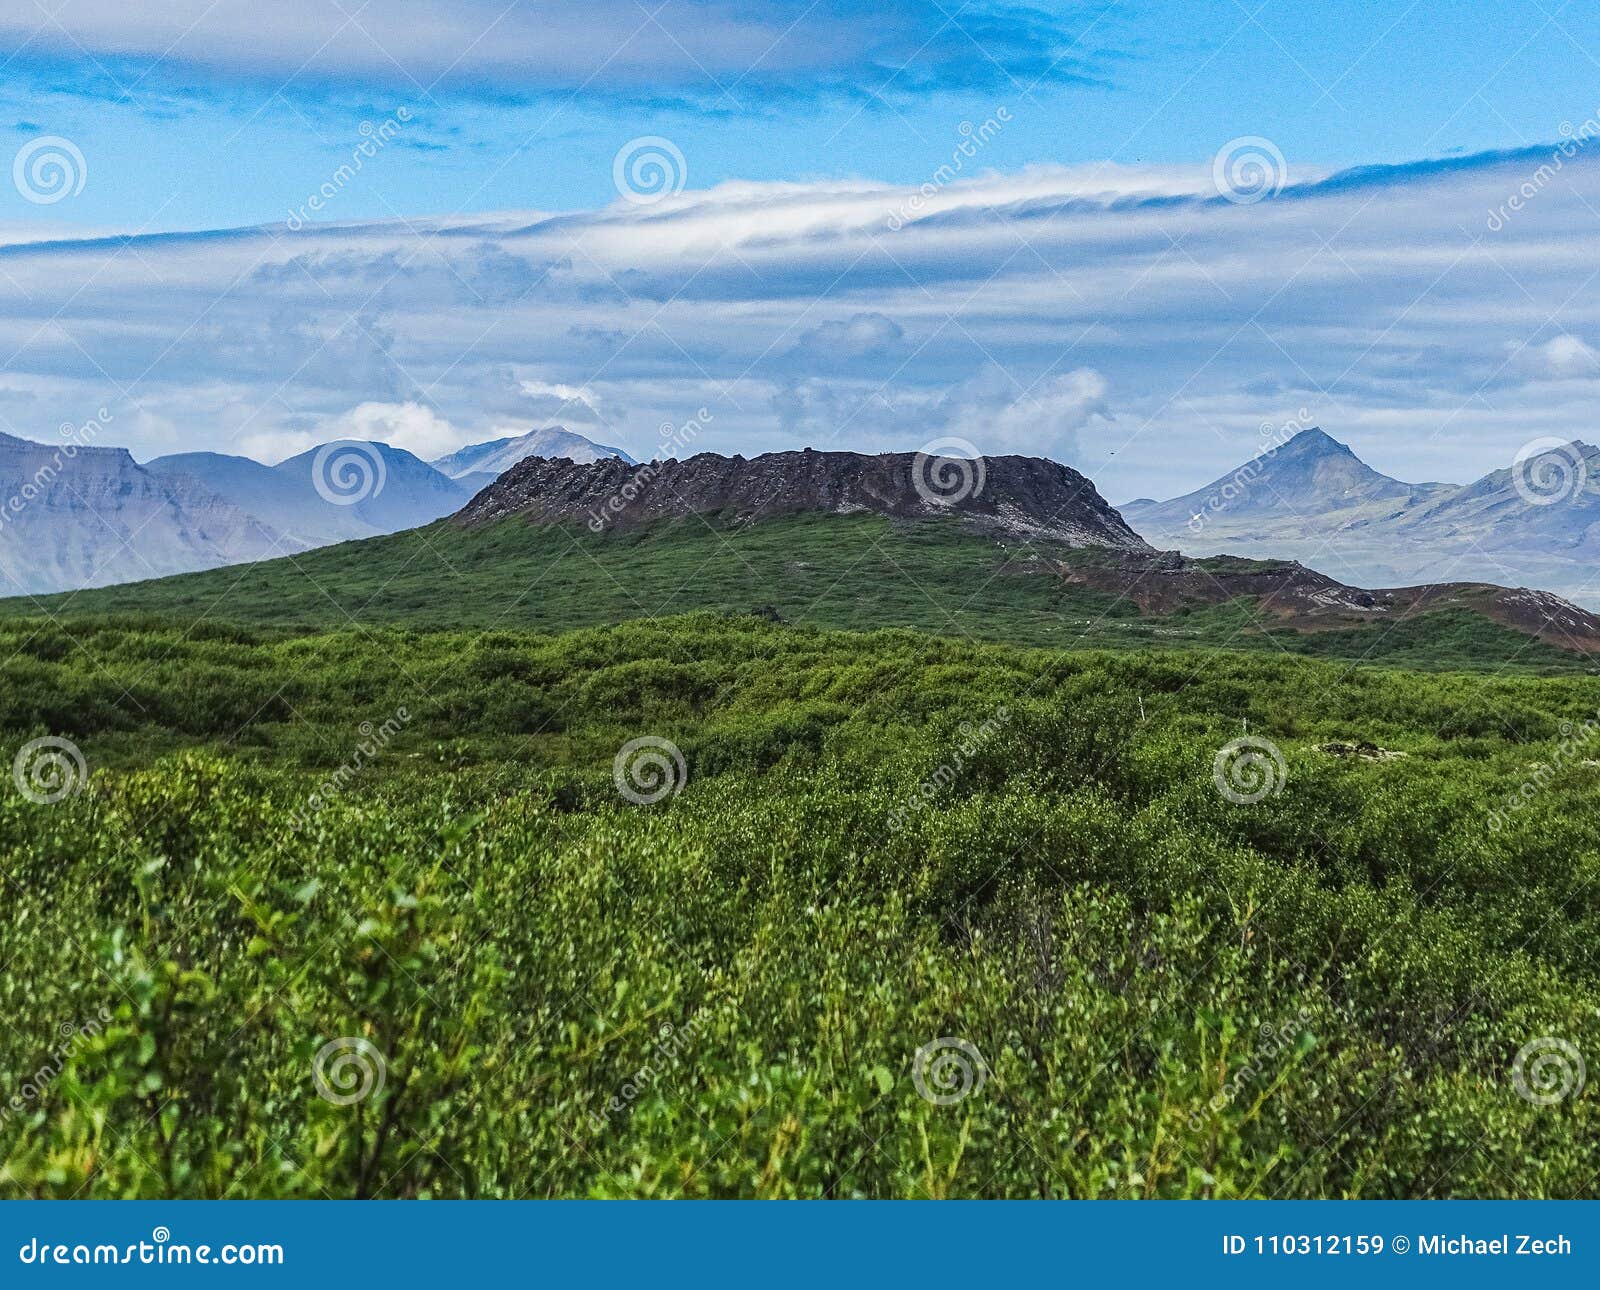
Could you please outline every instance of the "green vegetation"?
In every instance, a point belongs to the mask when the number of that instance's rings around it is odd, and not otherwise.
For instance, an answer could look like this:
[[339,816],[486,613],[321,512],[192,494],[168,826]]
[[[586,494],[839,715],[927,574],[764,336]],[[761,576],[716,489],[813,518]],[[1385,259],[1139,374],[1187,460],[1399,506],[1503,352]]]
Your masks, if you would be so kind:
[[91,617],[112,613],[251,624],[290,634],[377,623],[436,629],[517,627],[550,632],[703,610],[742,613],[769,608],[792,623],[858,630],[898,626],[982,640],[1065,648],[1188,648],[1197,644],[1420,667],[1579,673],[1591,666],[1587,658],[1539,643],[1468,611],[1438,611],[1393,624],[1303,634],[1257,617],[1252,599],[1147,617],[1127,598],[1068,582],[1040,565],[1040,555],[1068,566],[1105,558],[1091,551],[999,545],[956,522],[903,524],[878,516],[801,515],[736,530],[695,518],[666,522],[646,530],[596,536],[583,529],[532,526],[515,519],[469,530],[447,520],[423,529],[324,549],[283,560],[52,597],[0,601],[0,617]]
[[[1593,1196],[1600,1164],[1593,1091],[1573,1086],[1544,1106],[1517,1093],[1548,1089],[1523,1050],[1600,1054],[1593,947],[1600,930],[1600,785],[1597,680],[1415,673],[1239,651],[1033,651],[894,631],[853,634],[707,614],[554,635],[364,627],[307,635],[195,622],[102,621],[0,623],[0,723],[7,757],[34,736],[69,736],[92,770],[84,790],[52,805],[0,791],[0,856],[9,910],[1,928],[0,1194],[56,1196]],[[626,801],[612,777],[619,748],[648,734],[681,748],[688,782],[654,806]],[[1282,790],[1244,805],[1218,792],[1213,759],[1245,726],[1283,751]],[[986,1079],[946,1106],[918,1094],[950,1091],[916,1054],[937,1039],[961,1040],[982,1056]],[[470,573],[415,612],[472,619],[498,599]],[[580,556],[529,602],[573,614],[600,585],[575,579]],[[1321,748],[1365,739],[1406,757],[1370,761]],[[247,591],[262,621],[274,618],[271,567]],[[394,560],[410,538],[326,554]],[[669,571],[641,547],[635,589]],[[314,611],[279,585],[284,623]],[[878,613],[841,590],[830,613]],[[345,1076],[384,1072],[359,1102]],[[1519,810],[1505,804],[1524,782],[1539,785]],[[809,559],[797,524],[787,558]],[[343,1038],[344,1064],[317,1054]],[[524,542],[499,529],[472,542]]]

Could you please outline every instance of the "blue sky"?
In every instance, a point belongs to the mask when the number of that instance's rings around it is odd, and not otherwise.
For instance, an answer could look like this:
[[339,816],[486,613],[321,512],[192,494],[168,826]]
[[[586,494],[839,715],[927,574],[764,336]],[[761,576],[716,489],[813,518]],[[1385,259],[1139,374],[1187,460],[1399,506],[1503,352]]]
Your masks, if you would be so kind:
[[[1460,476],[1504,462],[1534,433],[1589,433],[1600,328],[1583,283],[1600,207],[1590,148],[1557,149],[1600,110],[1597,4],[1523,0],[1487,5],[1220,0],[1018,5],[931,0],[511,4],[501,0],[163,0],[50,0],[0,14],[0,120],[20,164],[64,158],[67,190],[47,164],[0,188],[0,352],[0,429],[37,437],[105,402],[137,456],[201,446],[271,458],[343,432],[377,432],[427,451],[557,420],[647,456],[660,424],[712,409],[704,447],[733,451],[798,445],[912,448],[936,431],[1059,456],[1096,473],[1111,494],[1180,491],[1247,456],[1260,426],[1302,409],[1393,474]],[[1266,164],[1271,192],[1220,193],[1216,158],[1231,147]],[[1562,163],[1499,231],[1488,217],[1555,156]],[[620,192],[651,179],[664,164],[668,192]]]
[[[48,219],[124,230],[227,227],[280,218],[360,141],[359,129],[406,106],[416,119],[381,166],[337,205],[338,218],[592,207],[611,199],[611,157],[638,134],[668,135],[680,146],[697,189],[730,179],[798,180],[858,177],[913,184],[942,159],[957,123],[1007,103],[1017,119],[984,160],[1002,171],[1040,162],[1199,163],[1237,135],[1268,135],[1293,165],[1324,170],[1552,141],[1559,123],[1600,107],[1600,70],[1589,48],[1597,6],[1548,0],[1380,5],[1356,0],[1091,0],[1013,8],[948,0],[740,4],[615,0],[508,8],[504,0],[298,0],[282,5],[206,0],[54,0],[0,17],[5,76],[0,116],[20,140],[41,133],[71,137],[87,157],[92,182]],[[0,214],[27,221],[39,212],[7,192]],[[586,34],[570,51],[550,48],[574,29]]]

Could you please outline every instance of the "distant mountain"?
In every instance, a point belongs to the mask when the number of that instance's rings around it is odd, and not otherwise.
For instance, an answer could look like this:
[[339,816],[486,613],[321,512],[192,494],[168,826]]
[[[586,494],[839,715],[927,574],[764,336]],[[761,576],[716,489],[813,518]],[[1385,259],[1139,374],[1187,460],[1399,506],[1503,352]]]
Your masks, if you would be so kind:
[[1592,555],[1596,525],[1600,523],[1600,450],[1579,440],[1551,447],[1513,468],[1499,469],[1466,486],[1450,490],[1406,518],[1403,527],[1410,529],[1428,528],[1442,535],[1467,535],[1496,547],[1527,548],[1548,552],[1587,550]]
[[472,472],[467,474],[455,477],[455,481],[470,493],[475,494],[496,481],[499,477],[497,473],[485,472]]
[[168,455],[139,466],[124,448],[40,444],[0,434],[0,595],[73,590],[263,559],[421,526],[458,511],[526,452],[562,450],[596,459],[621,455],[558,428],[464,449],[456,458],[481,464],[453,479],[409,452],[380,442],[344,441],[319,446],[271,467],[243,456],[203,452]]
[[473,495],[468,489],[409,452],[380,442],[346,441],[321,446],[284,461],[271,469],[297,482],[307,493],[334,510],[346,510],[368,525],[371,533],[387,533],[420,526],[459,510]]
[[192,478],[305,548],[375,536],[425,524],[457,510],[469,500],[474,490],[446,477],[409,452],[379,442],[339,441],[307,451],[271,467],[243,457],[211,453],[190,453],[154,459],[146,468],[167,478]]
[[0,589],[4,594],[37,593],[99,586],[275,557],[304,548],[191,477],[174,477],[140,467],[125,449],[42,444],[0,434]]
[[431,466],[452,478],[461,479],[467,475],[486,474],[497,476],[528,457],[561,458],[585,463],[607,458],[616,458],[633,465],[633,459],[619,449],[595,443],[585,437],[558,426],[535,430],[519,436],[509,437],[469,446],[432,462]]
[[[582,525],[599,534],[692,515],[735,530],[786,516],[873,514],[901,521],[952,517],[1008,547],[1022,542],[1107,550],[1148,562],[1155,548],[1195,557],[1236,556],[1302,564],[1346,588],[1397,587],[1390,600],[1365,604],[1354,590],[1351,612],[1393,612],[1424,583],[1532,587],[1600,608],[1600,450],[1579,442],[1561,444],[1467,485],[1408,483],[1381,474],[1320,429],[1305,430],[1199,490],[1164,502],[1140,499],[1117,513],[1083,475],[1040,457],[994,456],[975,463],[913,455],[807,451],[726,457],[708,453],[644,465],[564,430],[553,429],[470,447],[440,461],[455,477],[390,444],[360,441],[326,443],[272,467],[236,455],[193,453],[160,458],[140,467],[124,449],[45,445],[0,435],[0,594],[80,589],[246,562],[395,533],[453,516],[468,527],[512,516],[542,524]],[[1190,573],[1232,589],[1209,565],[1162,566],[1147,611],[1166,612],[1171,596],[1193,600]],[[1305,581],[1307,605],[1334,594]],[[1567,611],[1540,603],[1534,609],[1553,621]],[[524,455],[560,449],[592,457]],[[1130,576],[1119,565],[1111,584]]]
[[193,479],[306,548],[375,535],[378,531],[350,508],[328,504],[302,478],[244,457],[199,452],[160,457],[145,464],[145,469],[164,477]]
[[1165,502],[1137,501],[1121,508],[1128,522],[1155,545],[1201,556],[1227,553],[1264,558],[1291,558],[1354,582],[1383,585],[1468,580],[1538,587],[1590,605],[1600,604],[1600,451],[1581,443],[1555,446],[1512,469],[1502,469],[1468,485],[1400,482],[1371,469],[1348,448],[1318,429],[1309,429],[1198,490]]
[[1267,450],[1235,470],[1188,494],[1161,503],[1142,498],[1121,508],[1126,519],[1158,545],[1204,536],[1209,540],[1217,529],[1233,531],[1257,526],[1267,533],[1281,521],[1302,525],[1314,518],[1325,528],[1332,519],[1337,527],[1393,512],[1449,491],[1449,485],[1405,483],[1381,474],[1365,464],[1345,445],[1314,426]]
[[1421,568],[1474,566],[1492,572],[1498,582],[1512,580],[1551,589],[1583,603],[1600,604],[1600,449],[1577,440],[1549,448],[1510,468],[1499,470],[1399,517],[1392,529]]

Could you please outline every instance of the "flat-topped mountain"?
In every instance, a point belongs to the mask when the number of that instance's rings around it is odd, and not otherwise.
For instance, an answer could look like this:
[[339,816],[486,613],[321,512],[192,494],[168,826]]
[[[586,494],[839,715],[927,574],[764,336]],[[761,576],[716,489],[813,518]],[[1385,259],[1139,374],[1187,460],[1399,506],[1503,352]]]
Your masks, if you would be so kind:
[[1144,552],[1151,550],[1081,473],[1059,463],[1035,457],[997,456],[974,460],[906,453],[872,455],[806,450],[747,457],[708,454],[635,465],[611,458],[584,464],[565,459],[529,458],[516,465],[473,499],[457,518],[470,526],[517,515],[538,523],[583,524],[595,532],[630,528],[676,516],[715,516],[734,527],[806,512],[833,514],[872,513],[905,520],[955,516],[988,530],[1025,539],[1040,538],[1072,546]]

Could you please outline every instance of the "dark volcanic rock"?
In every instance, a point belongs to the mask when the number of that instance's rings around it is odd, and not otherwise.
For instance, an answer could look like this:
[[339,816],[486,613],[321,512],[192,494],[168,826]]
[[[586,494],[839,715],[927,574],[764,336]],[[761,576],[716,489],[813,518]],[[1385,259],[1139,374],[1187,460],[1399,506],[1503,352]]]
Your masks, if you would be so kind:
[[1046,459],[1017,456],[988,457],[978,462],[908,453],[874,455],[809,451],[770,453],[751,459],[705,454],[636,465],[609,459],[585,464],[563,459],[529,458],[516,465],[460,512],[457,520],[474,525],[518,514],[539,523],[582,523],[594,531],[632,527],[673,516],[704,515],[738,526],[802,511],[841,514],[868,512],[912,520],[954,515],[999,533],[1147,554],[1151,550],[1081,473]]

